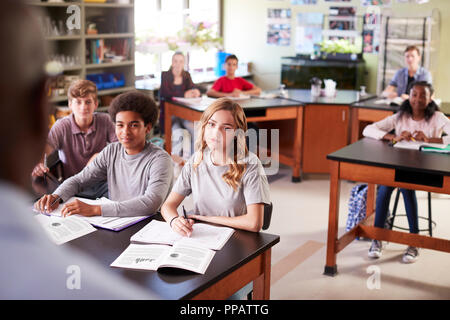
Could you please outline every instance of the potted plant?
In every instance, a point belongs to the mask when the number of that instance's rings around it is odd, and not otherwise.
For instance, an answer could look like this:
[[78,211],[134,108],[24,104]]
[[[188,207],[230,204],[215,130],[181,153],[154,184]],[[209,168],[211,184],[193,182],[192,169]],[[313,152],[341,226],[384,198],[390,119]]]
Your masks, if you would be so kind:
[[358,50],[356,45],[345,39],[340,39],[338,40],[325,40],[320,43],[321,58],[327,60],[357,60],[360,55],[360,50]]

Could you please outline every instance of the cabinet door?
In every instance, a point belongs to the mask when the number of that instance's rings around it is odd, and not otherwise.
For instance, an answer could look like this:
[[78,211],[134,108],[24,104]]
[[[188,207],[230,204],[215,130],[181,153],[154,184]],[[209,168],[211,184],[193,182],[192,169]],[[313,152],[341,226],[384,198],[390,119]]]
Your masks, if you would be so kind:
[[302,158],[303,160],[302,165],[304,173],[329,173],[329,164],[326,155],[340,149],[348,144],[349,125],[349,106],[323,105],[309,105],[305,107],[304,126],[304,136]]

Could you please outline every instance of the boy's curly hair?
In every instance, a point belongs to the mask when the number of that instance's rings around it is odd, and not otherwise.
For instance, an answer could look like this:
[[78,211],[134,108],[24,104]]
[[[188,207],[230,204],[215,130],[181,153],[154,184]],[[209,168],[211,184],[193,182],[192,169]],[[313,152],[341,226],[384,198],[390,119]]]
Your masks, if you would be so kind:
[[151,123],[153,128],[158,118],[158,108],[154,100],[147,95],[141,92],[137,91],[128,91],[130,92],[123,93],[115,97],[112,101],[109,107],[108,111],[110,115],[113,122],[115,122],[117,113],[124,111],[131,111],[139,113],[141,115],[145,125]]

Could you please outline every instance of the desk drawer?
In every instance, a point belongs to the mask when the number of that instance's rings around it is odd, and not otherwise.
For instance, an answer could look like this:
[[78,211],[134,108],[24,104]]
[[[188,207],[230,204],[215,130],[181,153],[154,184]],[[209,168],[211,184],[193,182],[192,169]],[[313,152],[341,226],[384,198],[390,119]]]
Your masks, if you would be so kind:
[[358,120],[363,121],[376,122],[381,120],[393,114],[393,112],[391,111],[380,110],[368,109],[360,108],[358,111]]
[[297,107],[288,107],[286,108],[277,108],[257,109],[251,110],[253,109],[245,109],[245,113],[248,121],[255,121],[253,122],[262,121],[278,120],[289,119],[297,119]]

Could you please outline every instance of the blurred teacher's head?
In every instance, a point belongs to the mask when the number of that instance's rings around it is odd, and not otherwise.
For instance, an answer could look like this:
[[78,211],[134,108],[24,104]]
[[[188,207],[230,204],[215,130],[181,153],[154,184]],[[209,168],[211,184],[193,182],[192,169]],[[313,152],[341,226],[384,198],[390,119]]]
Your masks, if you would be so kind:
[[29,183],[29,175],[34,165],[41,158],[45,143],[48,127],[48,112],[45,90],[46,77],[45,68],[46,55],[44,45],[45,41],[40,30],[40,25],[38,21],[38,12],[17,0],[1,0],[0,5],[0,41],[3,45],[0,51],[0,144],[1,151],[0,164],[0,179],[6,180],[19,186],[26,187]]

